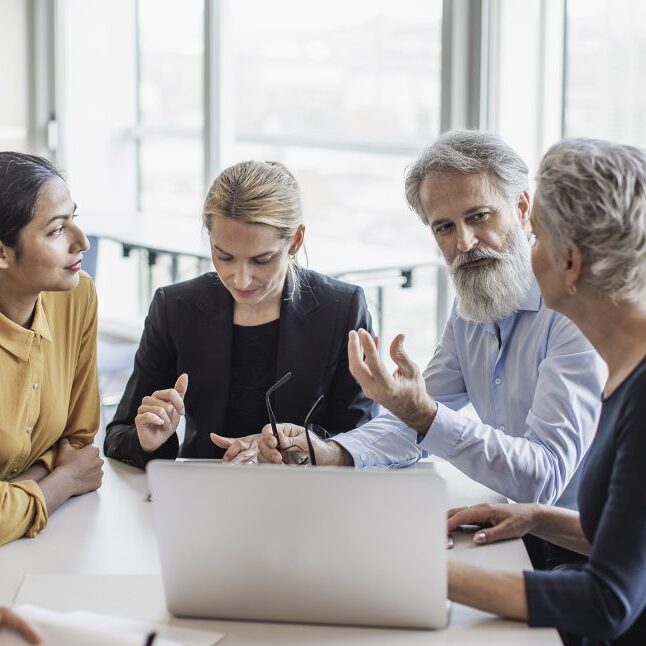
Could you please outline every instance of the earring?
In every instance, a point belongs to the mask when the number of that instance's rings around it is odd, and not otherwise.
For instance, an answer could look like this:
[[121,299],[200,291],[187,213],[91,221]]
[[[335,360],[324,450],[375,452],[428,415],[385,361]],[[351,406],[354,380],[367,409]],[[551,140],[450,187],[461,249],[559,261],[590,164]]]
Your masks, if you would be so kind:
[[288,253],[288,259],[293,261],[295,258],[295,254],[293,253]]
[[576,285],[572,284],[573,285],[569,285],[566,289],[568,293],[568,294],[572,295],[572,296],[576,294]]

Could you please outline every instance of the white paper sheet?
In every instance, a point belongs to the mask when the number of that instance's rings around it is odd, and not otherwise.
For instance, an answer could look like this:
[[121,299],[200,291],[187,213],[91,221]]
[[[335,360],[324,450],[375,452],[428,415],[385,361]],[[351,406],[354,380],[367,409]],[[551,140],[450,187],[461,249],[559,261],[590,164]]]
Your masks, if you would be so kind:
[[[144,621],[140,621],[81,611],[59,612],[32,605],[21,605],[13,609],[28,622],[41,634],[44,646],[133,646],[144,646],[150,633],[156,633],[153,646],[213,646],[225,636],[221,633],[207,632]],[[24,646],[24,642],[16,633],[0,629],[0,646]]]

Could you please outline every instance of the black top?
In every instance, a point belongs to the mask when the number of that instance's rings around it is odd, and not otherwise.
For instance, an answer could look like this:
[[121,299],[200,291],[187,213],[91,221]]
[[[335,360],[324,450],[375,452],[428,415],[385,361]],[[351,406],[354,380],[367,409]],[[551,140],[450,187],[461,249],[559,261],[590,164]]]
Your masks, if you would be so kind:
[[233,326],[233,340],[232,345],[229,400],[224,429],[224,435],[230,437],[240,437],[260,432],[263,426],[269,422],[265,399],[265,394],[276,381],[276,370],[279,324],[279,319],[271,322],[255,326]]
[[646,361],[645,358],[630,375],[603,403],[597,434],[584,461],[578,496],[581,525],[585,536],[592,546],[588,561],[579,567],[569,567],[556,571],[525,572],[530,626],[553,626],[568,634],[579,636],[578,640],[566,641],[588,646],[601,643],[646,644]]
[[[224,451],[213,444],[209,436],[210,432],[226,435],[225,422],[229,403],[233,332],[233,298],[213,272],[194,279],[158,289],[154,295],[134,363],[134,368],[112,422],[107,426],[104,447],[106,456],[143,467],[153,458],[221,458]],[[275,382],[290,370],[293,378],[272,394],[272,404],[277,421],[302,423],[313,402],[320,395],[325,396],[312,421],[335,433],[355,428],[372,418],[372,403],[363,393],[349,371],[347,351],[348,331],[359,328],[372,329],[363,289],[306,269],[297,268],[300,287],[296,290],[289,274],[284,288],[278,335]],[[143,453],[133,422],[142,398],[160,389],[172,388],[178,376],[184,371],[190,376],[185,398],[186,428],[184,442],[180,449],[176,433],[154,453]]]

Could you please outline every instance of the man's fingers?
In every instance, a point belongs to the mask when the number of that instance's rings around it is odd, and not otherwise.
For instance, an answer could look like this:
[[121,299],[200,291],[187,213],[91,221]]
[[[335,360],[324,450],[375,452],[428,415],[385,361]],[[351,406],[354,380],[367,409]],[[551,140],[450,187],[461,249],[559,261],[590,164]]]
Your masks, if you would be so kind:
[[413,377],[417,369],[416,365],[410,358],[405,351],[403,346],[405,335],[403,334],[398,334],[393,340],[390,347],[390,355],[393,361],[397,366],[400,373],[406,377]]
[[276,440],[273,434],[273,428],[269,425],[265,425],[261,431],[261,438],[265,445],[266,445],[270,448],[275,449],[276,447]]
[[174,389],[179,395],[182,400],[183,400],[187,391],[188,385],[188,374],[183,372],[178,378],[175,385]]
[[282,463],[282,458],[281,453],[276,449],[277,443],[270,425],[266,425],[261,432],[261,437],[258,444],[259,452],[259,461],[269,463]]
[[370,372],[363,359],[364,355],[360,339],[357,332],[353,330],[349,332],[348,341],[348,354],[349,368],[351,373],[357,381],[363,387],[365,381],[371,378]]
[[359,329],[358,334],[365,357],[364,361],[373,377],[374,378],[380,380],[386,380],[390,377],[379,355],[377,347],[371,335],[365,329]]

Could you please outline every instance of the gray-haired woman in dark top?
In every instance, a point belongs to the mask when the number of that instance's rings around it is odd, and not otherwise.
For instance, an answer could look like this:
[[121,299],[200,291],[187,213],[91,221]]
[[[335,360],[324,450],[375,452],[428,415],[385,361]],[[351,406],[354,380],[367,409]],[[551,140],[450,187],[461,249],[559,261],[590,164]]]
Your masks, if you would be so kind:
[[495,572],[457,563],[449,564],[449,595],[455,601],[528,622],[532,626],[558,627],[565,644],[646,644],[646,362],[646,150],[589,139],[569,139],[552,146],[542,160],[531,221],[536,238],[531,262],[546,303],[575,322],[607,363],[609,371],[597,433],[584,463],[578,498],[579,513],[535,504],[483,505],[449,511],[449,530],[468,523],[482,526],[474,536],[475,543],[487,543],[530,533],[589,557],[583,564],[552,571],[534,571],[517,574]]

